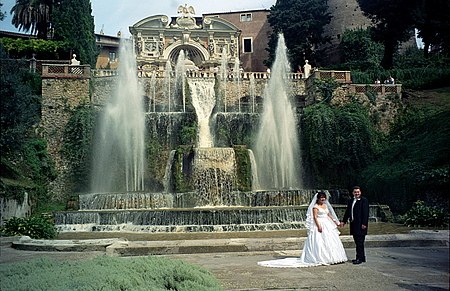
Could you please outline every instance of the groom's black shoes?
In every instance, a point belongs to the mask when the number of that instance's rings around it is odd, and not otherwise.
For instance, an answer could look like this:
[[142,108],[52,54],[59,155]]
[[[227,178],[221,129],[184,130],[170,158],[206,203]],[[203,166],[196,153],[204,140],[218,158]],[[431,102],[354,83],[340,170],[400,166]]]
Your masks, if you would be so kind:
[[352,262],[354,264],[360,264],[367,261],[366,260],[365,258],[363,259],[353,259]]

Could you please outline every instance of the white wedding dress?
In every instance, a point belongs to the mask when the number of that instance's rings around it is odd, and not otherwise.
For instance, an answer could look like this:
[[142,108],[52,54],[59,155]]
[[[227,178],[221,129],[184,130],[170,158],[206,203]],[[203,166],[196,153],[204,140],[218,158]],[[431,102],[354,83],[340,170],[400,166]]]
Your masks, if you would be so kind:
[[322,232],[319,232],[317,227],[314,223],[308,231],[308,235],[300,258],[288,258],[273,260],[258,262],[258,265],[262,266],[283,268],[304,267],[309,267],[323,265],[328,265],[346,262],[347,258],[343,245],[339,237],[340,233],[336,225],[328,215],[329,211],[327,207],[324,209],[320,207],[317,204],[313,207],[318,209],[318,221],[322,227]]

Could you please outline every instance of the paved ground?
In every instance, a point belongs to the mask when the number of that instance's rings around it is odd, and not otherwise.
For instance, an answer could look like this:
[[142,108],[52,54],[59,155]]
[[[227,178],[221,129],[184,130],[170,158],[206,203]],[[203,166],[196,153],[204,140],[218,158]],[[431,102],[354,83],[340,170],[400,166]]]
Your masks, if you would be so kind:
[[[221,282],[224,289],[229,291],[280,290],[431,290],[449,290],[449,231],[430,231],[416,230],[406,234],[368,235],[366,242],[367,263],[356,265],[349,263],[327,266],[297,269],[293,268],[278,269],[258,266],[256,262],[279,258],[300,256],[300,251],[304,238],[280,237],[285,232],[273,233],[272,237],[220,238],[220,239],[192,237],[175,241],[162,240],[146,241],[123,241],[119,239],[61,240],[52,241],[24,239],[22,243],[16,242],[15,247],[23,247],[28,250],[19,250],[11,247],[11,240],[0,238],[0,264],[8,264],[40,257],[50,257],[63,260],[82,260],[104,255],[126,256],[131,255],[162,254],[167,257],[181,260],[204,267],[212,273]],[[349,259],[354,258],[355,253],[351,237],[343,234],[342,239]]]
[[[347,263],[329,266],[296,269],[292,268],[281,269],[261,267],[256,264],[260,261],[289,256],[298,256],[301,251],[273,252],[260,252],[166,255],[166,257],[183,260],[207,268],[221,283],[225,290],[419,290],[427,290],[440,291],[449,290],[449,247],[392,247],[388,248],[367,248],[367,254],[368,262],[360,265],[355,265]],[[41,252],[16,250],[6,246],[1,247],[0,263],[8,263],[26,260],[38,257],[49,257],[74,260],[91,258],[95,256],[104,255],[104,252]],[[349,259],[354,257],[354,249],[346,249]]]

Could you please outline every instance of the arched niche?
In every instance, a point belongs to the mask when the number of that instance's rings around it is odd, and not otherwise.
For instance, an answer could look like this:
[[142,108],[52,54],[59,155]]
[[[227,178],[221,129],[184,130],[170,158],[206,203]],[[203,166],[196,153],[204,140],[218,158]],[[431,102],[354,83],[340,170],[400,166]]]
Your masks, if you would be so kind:
[[186,43],[182,44],[181,41],[177,41],[165,49],[163,54],[163,58],[169,60],[173,66],[175,65],[181,50],[183,50],[188,59],[194,62],[197,67],[201,66],[205,61],[209,60],[210,56],[208,52],[204,47],[197,43],[193,42]]

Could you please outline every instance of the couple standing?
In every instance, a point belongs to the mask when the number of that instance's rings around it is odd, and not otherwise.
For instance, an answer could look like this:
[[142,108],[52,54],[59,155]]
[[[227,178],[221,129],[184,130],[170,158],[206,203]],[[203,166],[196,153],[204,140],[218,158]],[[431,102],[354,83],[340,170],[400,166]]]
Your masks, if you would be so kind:
[[300,258],[289,258],[259,262],[258,265],[270,267],[309,267],[323,265],[328,265],[346,262],[347,258],[345,251],[339,236],[338,226],[344,226],[347,221],[350,220],[350,234],[352,235],[356,245],[356,259],[352,260],[353,264],[360,264],[366,261],[364,247],[364,243],[367,232],[369,212],[369,205],[368,201],[365,197],[361,197],[361,191],[359,186],[355,186],[352,191],[354,198],[348,201],[346,210],[342,222],[339,222],[333,208],[327,199],[327,195],[323,192],[317,193],[312,200],[307,211],[307,215],[306,224],[308,235]]

